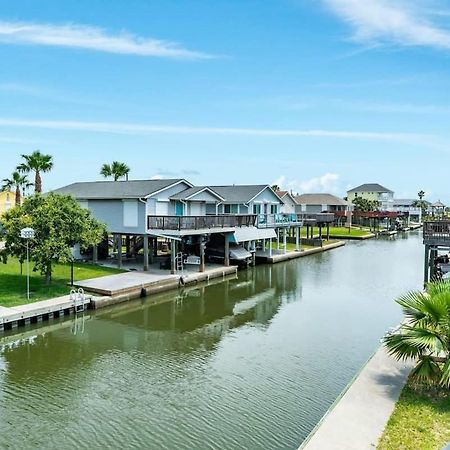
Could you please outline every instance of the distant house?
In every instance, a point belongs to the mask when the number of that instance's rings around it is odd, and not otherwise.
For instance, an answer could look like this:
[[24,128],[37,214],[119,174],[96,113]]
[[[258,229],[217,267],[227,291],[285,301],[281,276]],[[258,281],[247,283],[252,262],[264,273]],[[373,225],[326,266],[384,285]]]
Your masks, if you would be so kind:
[[307,193],[295,197],[296,203],[297,203],[296,210],[297,213],[315,214],[326,212],[343,212],[353,211],[353,204],[334,195],[326,193]]
[[377,183],[367,183],[369,184],[364,184],[352,189],[347,192],[347,197],[349,202],[353,202],[357,197],[362,198],[369,200],[374,200],[380,202],[380,209],[383,211],[393,211],[394,196],[394,192]]
[[15,192],[5,191],[4,192],[0,192],[0,216],[5,212],[15,205]]
[[276,191],[277,196],[284,202],[282,203],[280,212],[282,213],[291,214],[296,213],[297,202],[294,196],[288,191]]
[[446,206],[439,200],[438,202],[432,203],[430,207],[432,216],[433,215],[442,215],[445,211]]
[[394,199],[393,204],[393,211],[399,213],[400,215],[407,216],[408,221],[422,222],[422,209],[415,206],[416,199]]

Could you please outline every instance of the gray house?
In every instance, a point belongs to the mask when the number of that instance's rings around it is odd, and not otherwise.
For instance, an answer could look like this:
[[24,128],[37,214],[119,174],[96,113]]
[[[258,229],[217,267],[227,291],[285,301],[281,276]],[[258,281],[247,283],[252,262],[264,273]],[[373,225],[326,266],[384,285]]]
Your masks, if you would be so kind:
[[326,193],[314,193],[310,194],[303,194],[296,197],[295,198],[297,205],[296,209],[297,213],[308,214],[314,214],[326,212],[330,212],[334,213],[343,211],[348,212],[353,211],[353,204],[334,195]]
[[[263,248],[275,238],[280,239],[279,231],[294,227],[299,235],[300,224],[294,215],[281,214],[280,210],[283,202],[268,185],[194,186],[184,178],[163,180],[109,181],[75,183],[53,191],[58,194],[65,194],[74,196],[82,206],[89,209],[96,218],[106,224],[109,231],[116,239],[118,266],[122,264],[122,244],[124,237],[127,248],[127,254],[143,249],[144,259],[144,270],[148,270],[150,262],[156,251],[159,237],[170,241],[171,265],[172,273],[176,268],[175,258],[179,251],[189,247],[200,256],[200,271],[204,270],[205,246],[209,241],[220,242],[224,250],[224,264],[229,265],[229,251],[230,243],[243,245],[254,257],[257,241],[263,242]],[[94,248],[94,261],[98,251]],[[270,253],[273,247],[269,244]]]

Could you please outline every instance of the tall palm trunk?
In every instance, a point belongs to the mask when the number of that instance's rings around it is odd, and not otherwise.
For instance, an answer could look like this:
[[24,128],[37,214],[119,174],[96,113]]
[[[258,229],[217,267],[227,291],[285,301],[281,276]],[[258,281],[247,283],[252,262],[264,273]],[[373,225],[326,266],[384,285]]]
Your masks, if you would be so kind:
[[15,206],[19,206],[21,202],[21,197],[20,186],[18,185],[16,186],[15,197]]
[[39,170],[36,170],[35,175],[35,193],[41,193],[42,191],[42,182]]

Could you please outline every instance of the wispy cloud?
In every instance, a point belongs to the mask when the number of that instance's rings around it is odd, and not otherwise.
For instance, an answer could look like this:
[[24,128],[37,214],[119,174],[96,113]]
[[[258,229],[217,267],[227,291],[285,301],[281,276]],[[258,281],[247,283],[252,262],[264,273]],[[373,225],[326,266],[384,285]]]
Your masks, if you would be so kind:
[[86,25],[72,24],[59,25],[0,21],[0,42],[8,44],[21,44],[76,48],[111,53],[181,59],[201,59],[213,57],[211,55],[186,49],[176,43],[157,39],[140,37],[126,32],[115,34],[109,33],[104,29]]
[[98,122],[51,120],[39,120],[0,118],[0,127],[16,127],[61,130],[75,130],[89,132],[116,134],[129,134],[140,135],[163,134],[206,135],[243,135],[265,137],[298,137],[323,138],[380,141],[412,143],[422,142],[427,143],[437,139],[437,136],[415,133],[404,133],[361,131],[350,131],[317,129],[305,130],[297,129],[243,128],[219,127],[205,127],[162,125],[128,123],[114,122]]
[[424,46],[450,50],[450,31],[436,23],[432,13],[428,13],[420,7],[420,3],[416,0],[361,0],[322,0],[328,8],[351,26],[354,31],[353,38],[358,41],[373,45],[384,44],[393,44],[405,46]]
[[340,175],[336,173],[326,173],[322,175],[304,180],[289,180],[284,176],[280,176],[274,183],[284,190],[288,190],[297,193],[327,193],[338,194],[343,190],[340,181]]

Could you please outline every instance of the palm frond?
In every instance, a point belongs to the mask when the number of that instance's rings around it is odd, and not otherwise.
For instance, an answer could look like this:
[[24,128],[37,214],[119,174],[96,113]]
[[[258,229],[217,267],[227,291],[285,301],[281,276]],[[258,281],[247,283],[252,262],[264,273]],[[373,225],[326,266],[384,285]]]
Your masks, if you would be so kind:
[[442,377],[442,372],[438,363],[435,362],[431,357],[425,356],[418,363],[413,369],[411,373],[411,376],[421,382],[432,383],[438,383]]

